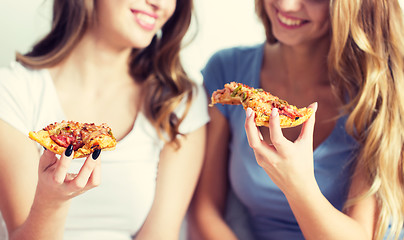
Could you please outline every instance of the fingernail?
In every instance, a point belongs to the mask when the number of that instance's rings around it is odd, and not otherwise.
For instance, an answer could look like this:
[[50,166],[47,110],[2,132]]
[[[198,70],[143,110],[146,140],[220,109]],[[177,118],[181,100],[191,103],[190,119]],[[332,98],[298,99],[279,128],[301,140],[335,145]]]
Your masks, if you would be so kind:
[[95,160],[99,157],[101,150],[102,149],[97,149],[93,152],[92,157],[92,159]]
[[273,117],[277,116],[278,113],[278,109],[277,108],[273,108],[271,114],[272,118]]
[[246,113],[247,118],[251,117],[252,113],[253,112],[251,108],[247,108]]
[[73,151],[73,146],[71,143],[67,148],[65,152],[65,156],[69,157],[69,155],[70,157]]

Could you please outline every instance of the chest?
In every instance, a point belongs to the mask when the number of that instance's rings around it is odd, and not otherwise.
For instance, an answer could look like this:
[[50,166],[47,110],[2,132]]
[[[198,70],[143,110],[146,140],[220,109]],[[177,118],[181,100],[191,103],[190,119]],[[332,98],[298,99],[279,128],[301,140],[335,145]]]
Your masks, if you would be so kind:
[[[66,227],[67,234],[75,234],[92,229],[90,239],[95,239],[107,229],[111,232],[124,234],[128,237],[138,231],[143,224],[148,214],[154,200],[159,156],[163,143],[158,137],[152,126],[147,121],[140,113],[134,127],[127,136],[118,143],[115,151],[105,151],[101,153],[102,163],[102,183],[96,188],[74,199],[71,206],[67,220]],[[81,159],[77,159],[76,161],[72,162],[71,171],[79,169],[82,164]],[[119,239],[115,237],[110,239]]]
[[121,86],[97,88],[90,90],[77,86],[75,91],[77,92],[72,97],[71,90],[56,88],[56,91],[59,98],[60,104],[65,116],[70,120],[84,122],[107,123],[111,128],[115,136],[118,140],[126,136],[132,128],[140,108],[139,104],[140,100],[140,89],[134,85],[128,84],[124,86]]

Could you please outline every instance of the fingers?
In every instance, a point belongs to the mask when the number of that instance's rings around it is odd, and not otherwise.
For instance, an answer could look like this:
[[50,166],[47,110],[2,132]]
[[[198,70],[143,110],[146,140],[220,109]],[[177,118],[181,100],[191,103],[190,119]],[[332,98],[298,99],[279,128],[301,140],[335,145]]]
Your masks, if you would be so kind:
[[254,120],[255,115],[251,108],[247,108],[246,115],[245,127],[246,133],[248,139],[249,145],[253,150],[256,157],[257,164],[265,169],[269,167],[277,161],[276,150],[273,146],[266,143],[262,137],[261,133],[257,127]]
[[[250,147],[255,150],[259,150],[261,154],[264,154],[264,150],[268,155],[268,145],[263,139],[261,133],[256,126],[254,119],[255,114],[253,110],[247,107],[246,114],[246,120],[245,125],[246,133]],[[284,137],[280,125],[278,110],[274,108],[272,111],[272,113],[269,124],[270,134],[271,141],[276,150],[280,150],[284,144],[287,144],[288,140]]]
[[65,151],[59,159],[50,151],[46,150],[41,157],[40,168],[43,172],[41,172],[40,179],[38,185],[48,198],[63,200],[70,199],[83,193],[90,189],[99,185],[101,177],[101,164],[99,159],[100,151],[102,150],[97,150],[90,156],[86,159],[78,174],[73,173],[69,173],[71,162],[73,158],[73,147],[71,144]]
[[247,108],[246,111],[246,116],[245,125],[246,133],[250,147],[254,149],[258,148],[261,144],[262,140],[261,134],[255,124],[254,119],[255,114],[251,108]]
[[313,136],[315,121],[315,116],[318,106],[317,102],[310,104],[309,107],[309,108],[313,109],[313,113],[311,117],[303,124],[301,132],[298,138],[299,140],[304,139],[306,139],[312,142],[313,140]]
[[65,180],[68,170],[71,161],[73,157],[73,145],[69,145],[65,151],[64,153],[56,164],[56,168],[54,174],[54,181],[60,184],[62,184]]
[[271,114],[271,118],[270,116],[269,123],[270,139],[272,143],[277,150],[281,152],[287,152],[287,145],[289,141],[284,137],[280,126],[280,122],[279,113],[277,108],[273,108]]
[[70,183],[69,181],[69,185],[73,185],[74,188],[78,189],[82,189],[86,187],[86,186],[91,187],[97,186],[99,184],[100,178],[100,166],[98,159],[101,151],[100,149],[96,149],[91,156],[87,157],[87,158],[84,164],[81,168],[77,176]]
[[39,167],[38,171],[43,172],[47,170],[47,169],[55,164],[57,160],[57,158],[53,152],[45,149],[41,157],[40,156]]
[[100,184],[101,180],[101,162],[99,157],[94,161],[96,161],[96,165],[90,177],[89,182],[92,187],[98,186]]
[[[275,149],[281,154],[284,153],[286,154],[292,142],[291,142],[283,136],[282,130],[280,126],[280,121],[278,109],[274,108],[273,107],[269,121],[270,140]],[[254,113],[251,108],[247,108],[246,115],[246,119],[245,126],[248,140],[251,148],[256,149],[265,144],[261,144],[263,143],[262,137],[260,137],[260,133],[255,124],[254,119]],[[298,138],[298,140],[306,139],[312,142],[313,140],[313,135],[315,119],[315,113],[317,109],[317,103],[314,103],[309,106],[314,111],[312,115],[303,125],[302,129]]]

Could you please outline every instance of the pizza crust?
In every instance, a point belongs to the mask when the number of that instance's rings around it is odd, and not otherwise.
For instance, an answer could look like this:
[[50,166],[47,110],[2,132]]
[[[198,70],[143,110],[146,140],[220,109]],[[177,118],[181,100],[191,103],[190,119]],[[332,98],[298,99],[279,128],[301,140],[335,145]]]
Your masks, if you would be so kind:
[[49,150],[57,154],[62,155],[66,148],[62,147],[57,144],[51,139],[49,134],[48,131],[40,130],[42,131],[34,132],[29,132],[29,138],[37,142],[44,147]]

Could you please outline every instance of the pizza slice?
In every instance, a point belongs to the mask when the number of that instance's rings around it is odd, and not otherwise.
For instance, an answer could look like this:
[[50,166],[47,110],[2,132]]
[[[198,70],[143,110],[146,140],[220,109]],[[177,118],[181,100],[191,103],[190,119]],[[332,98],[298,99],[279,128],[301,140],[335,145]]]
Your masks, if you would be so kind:
[[244,109],[251,108],[255,113],[255,122],[257,126],[268,126],[271,113],[273,108],[278,108],[280,119],[280,126],[283,128],[288,128],[298,126],[307,120],[312,114],[313,110],[309,108],[297,108],[296,106],[290,105],[287,101],[279,99],[279,98],[261,89],[255,89],[241,83],[232,82],[224,85],[224,88],[212,93],[210,106],[220,103],[220,104],[243,105]]
[[36,132],[34,131],[29,132],[29,138],[37,142],[47,149],[61,156],[68,146],[72,143],[74,152],[73,158],[79,158],[88,156],[97,149],[106,150],[112,150],[116,147],[117,142],[110,128],[105,123],[100,125],[70,121],[63,121],[59,123],[56,122],[47,126],[41,130]]

